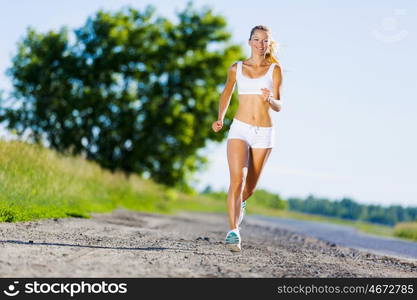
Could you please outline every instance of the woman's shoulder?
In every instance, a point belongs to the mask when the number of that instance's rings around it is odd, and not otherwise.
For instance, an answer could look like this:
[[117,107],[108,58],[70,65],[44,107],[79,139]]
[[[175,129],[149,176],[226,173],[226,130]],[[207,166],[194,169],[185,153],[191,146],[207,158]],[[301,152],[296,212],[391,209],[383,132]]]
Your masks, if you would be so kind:
[[280,61],[274,61],[276,62],[271,63],[275,65],[274,68],[279,67],[277,68],[281,68],[281,64]]
[[274,62],[271,64],[275,65],[273,67],[273,72],[282,72],[282,68],[280,62]]
[[240,61],[236,61],[232,63],[230,67],[233,68],[231,67],[236,68],[237,68],[237,67],[239,63],[242,63],[242,61],[238,60]]
[[235,61],[235,62],[231,64],[228,71],[231,72],[236,73],[237,69],[237,68],[239,61]]
[[274,62],[273,65],[274,65],[272,70],[272,74],[273,78],[275,78],[282,79],[283,75],[283,70],[282,72],[281,64],[278,62]]

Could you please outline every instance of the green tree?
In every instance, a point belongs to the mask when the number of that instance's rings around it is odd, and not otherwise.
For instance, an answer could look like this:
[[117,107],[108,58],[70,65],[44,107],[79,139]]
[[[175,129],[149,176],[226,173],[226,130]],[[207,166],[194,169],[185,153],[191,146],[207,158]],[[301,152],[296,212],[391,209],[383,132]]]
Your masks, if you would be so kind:
[[[70,154],[83,154],[90,159],[111,170],[121,170],[128,174],[134,172],[140,174],[146,173],[156,181],[171,186],[190,188],[187,183],[193,173],[206,165],[207,159],[196,152],[210,140],[220,142],[225,138],[226,130],[214,134],[210,126],[217,117],[218,101],[226,76],[228,67],[235,61],[242,58],[242,46],[229,43],[231,34],[226,30],[226,18],[215,14],[207,7],[197,11],[190,1],[184,10],[177,13],[178,22],[174,23],[163,17],[155,16],[155,7],[149,6],[142,12],[130,7],[126,7],[115,13],[100,11],[86,21],[85,25],[71,33],[67,27],[41,34],[29,27],[26,35],[18,44],[18,50],[8,74],[12,79],[13,90],[7,99],[0,95],[0,122],[6,121],[6,126],[20,136],[29,131],[29,140],[39,144],[42,140],[53,149]],[[237,106],[233,96],[225,125],[231,125],[227,121]]]
[[254,193],[250,199],[255,203],[264,206],[278,209],[287,210],[288,208],[288,203],[277,194],[271,193],[264,189],[256,189]]
[[343,198],[340,202],[336,202],[339,207],[338,212],[338,216],[345,219],[360,220],[363,214],[363,206],[348,198]]

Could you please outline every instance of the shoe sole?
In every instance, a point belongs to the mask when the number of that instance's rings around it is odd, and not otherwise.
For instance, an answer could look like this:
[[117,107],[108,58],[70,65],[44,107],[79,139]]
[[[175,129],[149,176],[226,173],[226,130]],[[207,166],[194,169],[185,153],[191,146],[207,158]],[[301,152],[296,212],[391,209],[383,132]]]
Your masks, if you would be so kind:
[[241,250],[241,245],[239,244],[227,244],[227,247],[230,251],[235,252],[240,252]]

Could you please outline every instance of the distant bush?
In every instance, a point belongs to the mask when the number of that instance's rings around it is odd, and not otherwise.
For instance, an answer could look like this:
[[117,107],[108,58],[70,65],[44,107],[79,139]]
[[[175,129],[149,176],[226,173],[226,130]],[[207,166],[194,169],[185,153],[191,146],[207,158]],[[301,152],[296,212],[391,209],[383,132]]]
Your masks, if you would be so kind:
[[394,236],[410,239],[417,241],[417,222],[403,222],[396,224],[394,228]]
[[[283,200],[278,194],[275,194],[263,189],[255,190],[255,193],[247,200],[256,205],[278,209],[287,209],[288,207],[287,201]],[[228,193],[224,191],[215,191],[209,186],[204,189],[202,193],[207,196],[209,196],[219,201],[227,201]]]

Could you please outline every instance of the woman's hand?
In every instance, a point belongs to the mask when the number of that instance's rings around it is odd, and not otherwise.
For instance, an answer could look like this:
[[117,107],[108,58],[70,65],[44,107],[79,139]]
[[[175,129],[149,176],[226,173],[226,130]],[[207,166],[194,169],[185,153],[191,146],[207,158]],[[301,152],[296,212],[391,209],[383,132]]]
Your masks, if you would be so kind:
[[271,91],[269,89],[265,88],[261,88],[262,92],[263,100],[269,102],[268,99],[271,96],[273,96]]
[[221,128],[222,130],[223,124],[223,120],[218,120],[214,122],[213,121],[212,127],[213,131],[218,132]]

